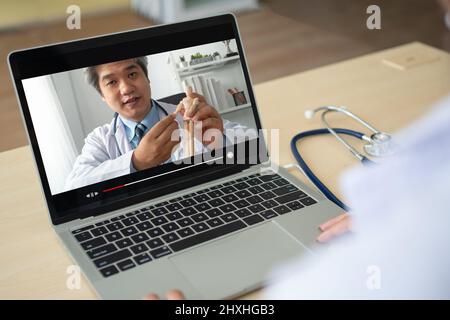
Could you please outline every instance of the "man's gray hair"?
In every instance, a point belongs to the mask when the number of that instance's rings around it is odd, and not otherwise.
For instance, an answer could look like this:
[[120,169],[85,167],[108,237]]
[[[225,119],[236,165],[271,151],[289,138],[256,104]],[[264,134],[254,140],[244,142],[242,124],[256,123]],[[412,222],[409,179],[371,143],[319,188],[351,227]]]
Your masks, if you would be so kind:
[[[98,74],[96,68],[98,66],[90,66],[85,69],[86,79],[87,82],[92,86],[102,95],[102,94],[99,83],[99,79]],[[131,59],[140,66],[148,79],[147,59],[146,55],[138,58]]]

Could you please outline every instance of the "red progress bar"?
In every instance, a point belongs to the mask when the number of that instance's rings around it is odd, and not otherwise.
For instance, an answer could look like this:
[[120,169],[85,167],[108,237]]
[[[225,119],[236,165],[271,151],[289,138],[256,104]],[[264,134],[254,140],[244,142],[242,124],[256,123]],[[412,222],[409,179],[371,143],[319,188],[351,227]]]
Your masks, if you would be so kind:
[[117,185],[119,186],[115,186],[115,187],[103,190],[102,192],[107,192],[122,188],[123,187],[125,187],[125,185]]

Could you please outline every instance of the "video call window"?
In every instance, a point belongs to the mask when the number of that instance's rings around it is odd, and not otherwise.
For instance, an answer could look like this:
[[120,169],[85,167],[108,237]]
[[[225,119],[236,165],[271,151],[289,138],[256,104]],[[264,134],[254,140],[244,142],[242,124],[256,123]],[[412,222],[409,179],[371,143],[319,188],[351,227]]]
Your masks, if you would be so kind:
[[[223,135],[222,145],[235,143],[236,136],[230,136],[229,132],[244,132],[248,136],[248,130],[256,130],[256,125],[235,39],[218,42],[140,57],[22,80],[24,89],[52,195],[133,173],[166,163],[175,162],[189,155],[202,153],[219,141],[204,141],[204,137],[187,134],[183,114],[189,104],[194,105],[194,98],[185,96],[189,86],[197,99],[195,106],[202,109],[204,129],[217,127]],[[168,152],[162,146],[169,146],[169,142],[158,144],[158,138],[167,138],[167,127],[159,125],[168,115],[178,111],[175,118],[179,131],[179,142]],[[153,148],[157,143],[160,147],[156,153]],[[176,107],[181,103],[183,111]]]

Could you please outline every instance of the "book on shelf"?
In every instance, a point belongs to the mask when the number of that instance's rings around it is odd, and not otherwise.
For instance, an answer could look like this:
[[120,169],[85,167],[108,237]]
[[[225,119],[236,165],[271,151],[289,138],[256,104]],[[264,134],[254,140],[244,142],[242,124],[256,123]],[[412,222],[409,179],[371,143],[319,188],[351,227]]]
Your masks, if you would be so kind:
[[188,86],[192,87],[193,91],[205,97],[206,102],[210,105],[215,107],[219,111],[221,111],[229,109],[228,103],[225,95],[225,91],[222,85],[221,81],[209,76],[209,74],[197,75],[185,78],[182,82],[182,85],[184,92]]

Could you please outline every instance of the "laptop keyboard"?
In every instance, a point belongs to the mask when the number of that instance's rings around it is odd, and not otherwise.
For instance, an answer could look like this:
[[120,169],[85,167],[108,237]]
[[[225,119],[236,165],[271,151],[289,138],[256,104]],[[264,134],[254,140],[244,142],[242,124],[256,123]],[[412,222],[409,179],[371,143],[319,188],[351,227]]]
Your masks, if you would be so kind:
[[317,202],[285,179],[276,174],[270,175],[253,174],[249,176],[241,178],[221,184],[137,210],[72,231],[73,235],[104,277],[108,277],[154,260],[276,217],[307,206],[313,205]]

